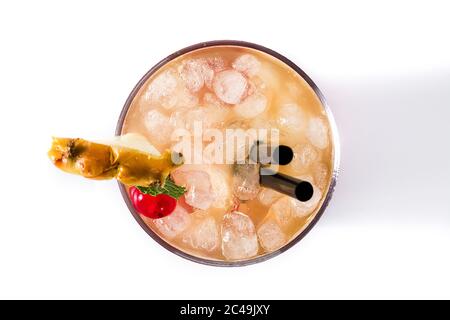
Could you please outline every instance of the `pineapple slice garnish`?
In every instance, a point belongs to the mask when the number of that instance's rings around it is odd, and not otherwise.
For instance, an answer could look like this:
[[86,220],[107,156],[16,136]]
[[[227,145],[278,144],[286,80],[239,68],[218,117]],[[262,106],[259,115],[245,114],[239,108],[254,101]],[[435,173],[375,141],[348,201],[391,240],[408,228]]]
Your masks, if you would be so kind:
[[136,134],[128,134],[120,137],[115,137],[112,141],[98,142],[93,142],[78,138],[60,138],[54,137],[51,148],[47,154],[56,167],[66,172],[79,175],[92,179],[116,179],[125,185],[136,186],[148,186],[157,180],[162,185],[172,170],[182,164],[182,156],[179,154],[174,154],[168,150],[160,154],[158,150],[151,145],[144,137]]

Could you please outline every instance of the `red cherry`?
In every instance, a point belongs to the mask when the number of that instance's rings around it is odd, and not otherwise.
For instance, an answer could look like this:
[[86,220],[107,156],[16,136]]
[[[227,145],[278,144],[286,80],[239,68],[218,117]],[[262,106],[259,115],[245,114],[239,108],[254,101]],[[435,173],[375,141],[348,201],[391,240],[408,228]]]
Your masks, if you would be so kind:
[[134,197],[136,193],[136,191],[140,191],[135,187],[133,186],[129,188],[129,193],[131,198],[135,198]]
[[155,198],[153,196],[141,193],[136,187],[131,187],[129,191],[130,193],[130,198],[135,208],[139,213],[144,215],[147,216],[147,212],[152,212],[156,206],[156,204],[153,198]]
[[165,194],[160,194],[155,197],[156,199],[155,203],[156,203],[154,210],[154,214],[159,218],[165,217],[166,216],[170,214],[174,211],[177,204],[177,200]]
[[164,194],[162,194],[155,196],[144,194],[138,189],[135,187],[131,187],[129,190],[130,198],[136,210],[141,214],[149,218],[155,219],[164,217],[172,213],[176,206],[176,199]]

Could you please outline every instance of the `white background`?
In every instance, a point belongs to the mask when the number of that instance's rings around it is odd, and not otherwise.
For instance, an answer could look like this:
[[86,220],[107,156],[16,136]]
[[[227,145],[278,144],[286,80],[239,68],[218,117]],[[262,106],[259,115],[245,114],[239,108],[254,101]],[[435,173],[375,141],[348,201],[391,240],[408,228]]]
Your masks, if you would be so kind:
[[[290,1],[192,1],[2,1],[0,5],[0,78],[1,133],[0,276],[0,298],[287,298],[450,298],[450,73],[449,8],[444,1],[402,2]],[[216,268],[194,264],[173,255],[152,241],[130,215],[114,182],[93,182],[58,172],[46,157],[52,135],[88,137],[106,137],[112,135],[123,104],[134,85],[149,68],[165,56],[188,45],[213,39],[240,39],[262,44],[278,51],[294,61],[312,77],[324,93],[335,115],[342,142],[342,170],[334,198],[320,222],[304,240],[287,252],[267,262],[244,268]]]

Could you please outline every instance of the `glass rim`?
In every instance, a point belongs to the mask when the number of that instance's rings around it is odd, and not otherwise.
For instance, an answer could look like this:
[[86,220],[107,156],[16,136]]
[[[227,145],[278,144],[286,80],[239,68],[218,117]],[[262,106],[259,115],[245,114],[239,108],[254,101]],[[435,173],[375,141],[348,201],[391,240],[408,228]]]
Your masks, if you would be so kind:
[[282,247],[272,252],[244,260],[229,261],[209,259],[196,256],[186,252],[168,243],[148,226],[134,208],[129,197],[126,186],[119,182],[118,183],[121,194],[128,208],[135,219],[148,235],[159,244],[170,252],[188,260],[205,265],[224,267],[233,267],[250,265],[262,262],[272,258],[286,251],[303,239],[316,224],[323,214],[331,199],[334,191],[339,171],[340,153],[340,146],[337,128],[333,115],[321,91],[313,81],[303,70],[290,60],[284,56],[273,50],[263,46],[245,41],[233,40],[215,40],[195,44],[184,48],[173,53],[160,61],[149,70],[145,74],[135,86],[129,95],[122,109],[116,126],[115,135],[121,135],[124,122],[127,114],[132,102],[140,89],[153,74],[166,64],[176,58],[187,53],[201,49],[218,46],[232,46],[248,48],[263,52],[279,60],[287,65],[303,78],[313,90],[319,99],[326,114],[330,125],[333,147],[333,169],[330,184],[325,198],[321,206],[313,218],[301,232]]

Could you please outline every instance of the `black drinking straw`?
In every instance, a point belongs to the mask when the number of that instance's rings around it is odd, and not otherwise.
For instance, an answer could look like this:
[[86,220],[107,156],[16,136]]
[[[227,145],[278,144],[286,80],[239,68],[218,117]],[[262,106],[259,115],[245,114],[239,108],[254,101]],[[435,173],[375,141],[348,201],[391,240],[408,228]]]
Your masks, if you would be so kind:
[[[310,182],[295,178],[282,173],[278,173],[262,166],[260,169],[260,185],[274,190],[304,202],[309,200],[312,198],[314,191]],[[251,153],[250,157],[257,162],[264,165],[269,163],[281,165],[287,165],[292,161],[294,154],[290,147],[283,145],[276,146],[273,149],[266,145],[262,144],[258,144],[256,147],[255,153]],[[267,160],[267,157],[261,156],[261,154],[270,154],[270,161]]]
[[265,168],[260,168],[260,185],[264,187],[269,188],[289,196],[297,199],[300,201],[305,202],[311,199],[313,195],[314,191],[312,186],[310,182],[292,177],[281,173],[277,173],[269,169]]

